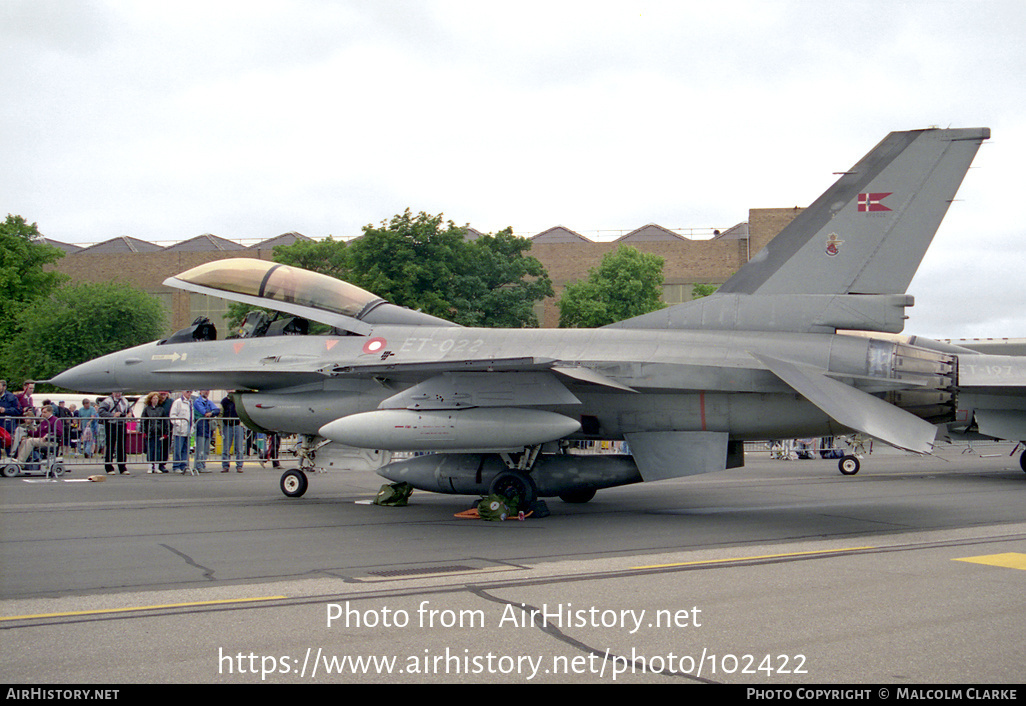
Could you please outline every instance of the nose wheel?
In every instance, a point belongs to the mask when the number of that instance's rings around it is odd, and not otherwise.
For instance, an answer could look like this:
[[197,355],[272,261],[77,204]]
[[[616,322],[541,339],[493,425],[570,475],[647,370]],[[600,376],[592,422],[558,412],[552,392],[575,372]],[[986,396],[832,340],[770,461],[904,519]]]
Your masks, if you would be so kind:
[[853,475],[857,474],[860,468],[860,461],[854,456],[844,456],[839,461],[838,466],[841,473],[845,475]]
[[308,479],[305,473],[300,470],[288,470],[281,476],[280,485],[283,494],[289,497],[300,497],[304,495],[308,488]]

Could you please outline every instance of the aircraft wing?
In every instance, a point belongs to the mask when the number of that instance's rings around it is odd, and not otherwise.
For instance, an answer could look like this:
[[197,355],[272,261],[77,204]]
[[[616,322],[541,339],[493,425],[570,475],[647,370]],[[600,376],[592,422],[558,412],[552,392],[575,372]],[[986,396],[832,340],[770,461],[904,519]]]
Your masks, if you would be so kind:
[[479,373],[524,373],[550,371],[572,380],[601,386],[624,392],[637,392],[633,389],[591,368],[566,365],[555,359],[530,357],[515,357],[511,358],[484,358],[415,362],[363,364],[332,366],[329,373],[334,376],[352,376],[383,377],[399,379],[422,378],[430,374]]
[[377,377],[408,377],[412,375],[419,377],[432,373],[459,372],[524,372],[550,369],[557,362],[552,359],[527,357],[503,358],[450,359],[416,362],[353,364],[330,366],[330,374],[335,375],[349,375]]

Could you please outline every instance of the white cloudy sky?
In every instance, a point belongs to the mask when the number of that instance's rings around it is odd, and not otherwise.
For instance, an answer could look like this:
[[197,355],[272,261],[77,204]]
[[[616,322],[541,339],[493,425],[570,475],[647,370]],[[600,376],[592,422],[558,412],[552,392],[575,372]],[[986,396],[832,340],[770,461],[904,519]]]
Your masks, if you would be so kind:
[[1020,205],[1026,159],[1026,4],[1021,0],[739,1],[644,1],[284,0],[278,1],[0,0],[0,155],[0,207],[26,218],[55,240],[87,244],[122,234],[153,241],[182,239],[208,232],[234,239],[267,238],[293,229],[313,237],[347,237],[406,208],[437,213],[487,232],[507,227],[528,235],[560,223],[587,235],[655,222],[668,227],[727,227],[746,219],[749,207],[806,206],[889,131],[927,127],[992,127],[994,137],[984,145],[910,290],[918,298],[907,331],[932,336],[1026,336],[1026,250]]

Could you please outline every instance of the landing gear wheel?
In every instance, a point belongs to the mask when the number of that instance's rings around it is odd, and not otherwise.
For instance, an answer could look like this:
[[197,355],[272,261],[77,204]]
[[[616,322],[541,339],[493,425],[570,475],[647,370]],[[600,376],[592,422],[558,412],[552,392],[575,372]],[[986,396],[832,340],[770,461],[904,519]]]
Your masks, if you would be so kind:
[[284,495],[288,497],[299,497],[303,496],[308,488],[308,479],[305,473],[299,470],[288,470],[282,476],[280,482],[281,489]]
[[520,472],[507,470],[500,473],[494,478],[489,487],[489,493],[499,495],[508,498],[517,497],[519,504],[518,509],[526,510],[530,504],[536,500],[537,496],[536,490],[533,480],[528,476]]
[[586,503],[595,497],[596,493],[596,489],[579,489],[560,494],[558,497],[564,502],[577,504]]
[[21,470],[19,465],[15,463],[9,463],[4,465],[0,468],[0,472],[3,476],[8,478],[13,477],[20,475]]
[[855,456],[844,456],[839,461],[838,466],[841,473],[845,475],[853,475],[857,474],[860,468],[860,462]]

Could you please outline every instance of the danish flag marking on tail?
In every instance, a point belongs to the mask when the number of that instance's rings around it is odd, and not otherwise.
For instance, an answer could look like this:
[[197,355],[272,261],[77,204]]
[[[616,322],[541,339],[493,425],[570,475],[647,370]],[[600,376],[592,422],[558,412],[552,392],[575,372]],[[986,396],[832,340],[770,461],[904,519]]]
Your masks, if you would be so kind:
[[881,203],[883,199],[891,195],[894,192],[888,192],[884,193],[859,193],[857,209],[860,212],[872,212],[891,211],[891,209]]

